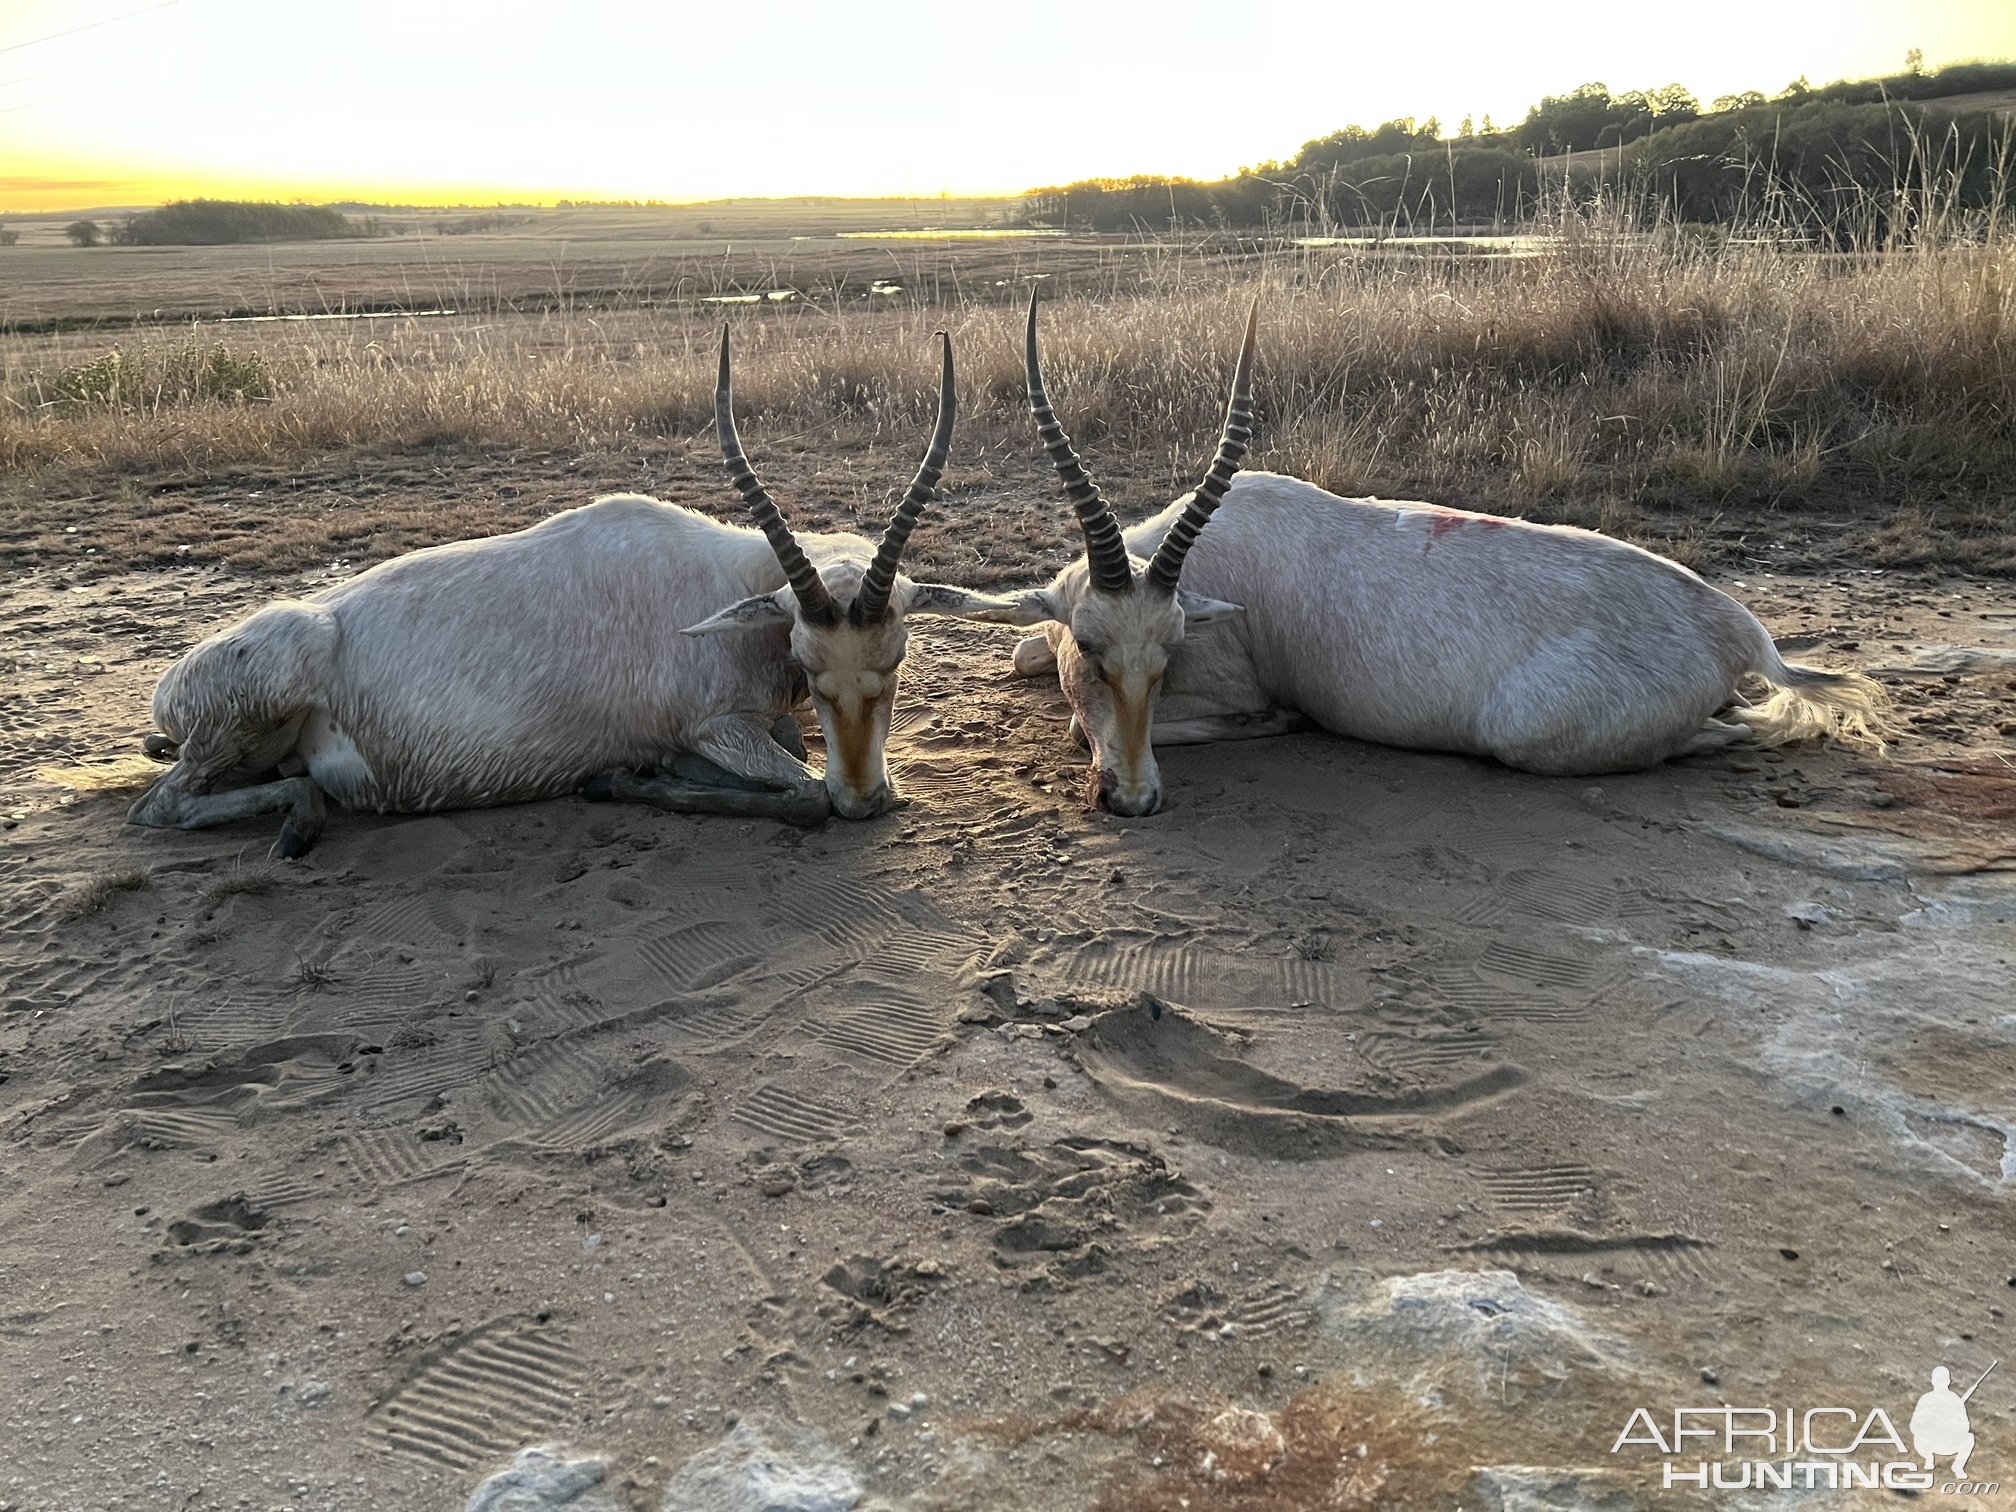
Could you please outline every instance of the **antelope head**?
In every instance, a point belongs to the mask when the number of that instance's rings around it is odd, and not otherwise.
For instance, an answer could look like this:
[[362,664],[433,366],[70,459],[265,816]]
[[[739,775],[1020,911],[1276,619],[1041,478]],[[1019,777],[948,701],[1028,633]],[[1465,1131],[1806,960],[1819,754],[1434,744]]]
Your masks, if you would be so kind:
[[930,501],[946,464],[955,415],[954,363],[949,335],[941,330],[942,358],[937,418],[925,455],[868,564],[843,559],[815,569],[743,452],[733,416],[729,332],[723,329],[715,401],[717,429],[726,470],[785,573],[787,586],[731,606],[683,632],[693,636],[788,623],[790,654],[803,672],[828,752],[824,780],[835,811],[848,818],[871,818],[891,808],[896,797],[887,772],[885,749],[907,635],[906,616],[917,613],[1023,624],[1017,601],[992,598],[951,585],[914,583],[898,571],[906,543]]
[[1109,506],[1075,454],[1045,395],[1038,355],[1036,301],[1032,294],[1024,348],[1029,400],[1040,437],[1063,483],[1085,539],[1086,556],[1065,570],[1049,588],[1023,596],[1027,620],[1050,619],[1059,681],[1092,754],[1093,772],[1087,798],[1094,807],[1122,816],[1152,815],[1163,806],[1164,794],[1151,738],[1156,699],[1170,659],[1188,627],[1242,612],[1240,606],[1194,594],[1180,586],[1184,560],[1238,471],[1252,434],[1251,372],[1256,339],[1257,299],[1249,314],[1218,449],[1209,469],[1149,562],[1130,556]]

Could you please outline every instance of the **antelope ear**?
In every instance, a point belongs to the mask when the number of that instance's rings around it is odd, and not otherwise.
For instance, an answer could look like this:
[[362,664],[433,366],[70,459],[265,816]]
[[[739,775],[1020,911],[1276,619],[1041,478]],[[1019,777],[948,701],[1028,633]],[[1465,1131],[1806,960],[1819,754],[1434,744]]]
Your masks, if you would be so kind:
[[1245,612],[1244,606],[1203,596],[1178,588],[1177,601],[1185,616],[1186,626],[1206,625]]
[[791,622],[795,617],[793,609],[785,600],[791,591],[787,588],[772,594],[755,596],[731,605],[697,624],[684,628],[680,633],[687,636],[699,637],[727,631],[751,629]]
[[915,584],[906,605],[905,614],[933,614],[983,622],[1024,626],[1059,617],[1054,600],[1046,591],[1036,590],[1005,598],[983,595],[953,585]]

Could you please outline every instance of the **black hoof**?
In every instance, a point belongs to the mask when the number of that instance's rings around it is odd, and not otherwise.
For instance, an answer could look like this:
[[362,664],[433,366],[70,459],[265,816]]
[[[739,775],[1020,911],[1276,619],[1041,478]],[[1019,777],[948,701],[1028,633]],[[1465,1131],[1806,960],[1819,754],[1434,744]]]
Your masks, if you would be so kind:
[[314,834],[305,834],[297,830],[291,825],[284,825],[278,839],[272,849],[272,854],[276,859],[291,860],[305,856],[313,847],[319,837]]
[[160,734],[156,733],[144,736],[141,743],[145,754],[154,760],[171,762],[177,759],[179,751],[178,743]]
[[614,802],[615,798],[612,773],[602,773],[588,780],[580,790],[580,796],[587,801],[596,802]]

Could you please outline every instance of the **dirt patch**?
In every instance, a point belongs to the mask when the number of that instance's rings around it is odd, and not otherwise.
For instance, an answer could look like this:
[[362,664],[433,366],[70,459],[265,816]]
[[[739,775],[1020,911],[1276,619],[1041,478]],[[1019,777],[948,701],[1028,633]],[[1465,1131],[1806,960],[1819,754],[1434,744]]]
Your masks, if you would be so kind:
[[[306,862],[267,867],[264,824],[191,835],[124,829],[119,795],[63,791],[33,773],[132,751],[158,670],[211,626],[297,584],[195,569],[16,575],[1,600],[12,685],[0,722],[0,897],[14,947],[0,971],[0,1267],[10,1293],[0,1414],[76,1428],[25,1433],[8,1467],[26,1504],[104,1505],[161,1476],[161,1500],[229,1500],[284,1461],[302,1508],[449,1506],[522,1442],[568,1440],[610,1456],[634,1505],[650,1506],[647,1457],[669,1466],[718,1440],[728,1417],[767,1411],[817,1427],[879,1496],[903,1508],[1473,1506],[1483,1495],[1648,1496],[1658,1467],[1609,1457],[1625,1404],[1876,1402],[1901,1421],[1935,1362],[1968,1379],[2010,1350],[2003,1265],[2011,1156],[2007,735],[2013,603],[1994,585],[1774,575],[1731,582],[1804,660],[1874,666],[1917,722],[1889,762],[1809,748],[1574,782],[1313,736],[1166,752],[1170,812],[1136,823],[1085,813],[1061,700],[1006,675],[1012,633],[932,625],[915,633],[893,752],[910,805],[882,821],[802,831],[562,802],[404,820],[340,814]],[[1974,1406],[1984,1447],[2016,1433],[1999,1372]]]

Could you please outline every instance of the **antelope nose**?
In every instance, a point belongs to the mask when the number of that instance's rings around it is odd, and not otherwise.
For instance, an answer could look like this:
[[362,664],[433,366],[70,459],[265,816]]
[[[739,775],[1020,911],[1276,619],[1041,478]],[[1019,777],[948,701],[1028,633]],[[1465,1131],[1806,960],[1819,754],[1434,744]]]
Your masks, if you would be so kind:
[[1091,797],[1093,808],[1121,817],[1141,817],[1157,813],[1163,805],[1163,792],[1159,782],[1137,790],[1123,790],[1116,775],[1112,771],[1103,769],[1098,772]]
[[864,795],[847,794],[834,796],[834,807],[844,817],[851,819],[866,819],[876,817],[890,810],[895,804],[895,793],[886,781]]

